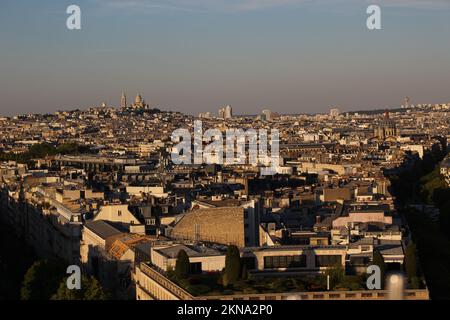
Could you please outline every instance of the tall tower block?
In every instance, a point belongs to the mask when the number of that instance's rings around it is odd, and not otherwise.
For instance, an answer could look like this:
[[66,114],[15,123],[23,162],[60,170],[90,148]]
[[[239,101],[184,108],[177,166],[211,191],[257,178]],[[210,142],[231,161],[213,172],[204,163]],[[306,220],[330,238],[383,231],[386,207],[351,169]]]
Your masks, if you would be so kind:
[[404,102],[404,106],[405,108],[409,108],[410,106],[410,99],[409,97],[405,97]]

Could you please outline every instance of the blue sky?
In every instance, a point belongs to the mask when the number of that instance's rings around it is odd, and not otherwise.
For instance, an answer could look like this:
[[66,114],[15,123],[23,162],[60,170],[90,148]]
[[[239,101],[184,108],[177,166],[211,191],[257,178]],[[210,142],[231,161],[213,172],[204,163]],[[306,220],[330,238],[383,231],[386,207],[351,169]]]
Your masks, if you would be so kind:
[[[105,101],[111,105],[118,105],[121,91],[125,89],[130,101],[139,91],[152,106],[194,114],[204,111],[216,111],[222,104],[231,104],[236,114],[257,113],[266,108],[285,113],[323,112],[336,105],[345,110],[397,107],[407,94],[413,103],[430,102],[450,102],[450,40],[450,0],[398,0],[374,1],[352,0],[207,0],[79,0],[63,1],[1,0],[0,5],[0,114],[50,112],[60,109],[84,108]],[[65,28],[66,9],[69,4],[78,4],[82,11],[82,31],[70,31]],[[382,31],[366,30],[366,9],[369,4],[379,4],[382,9]]]

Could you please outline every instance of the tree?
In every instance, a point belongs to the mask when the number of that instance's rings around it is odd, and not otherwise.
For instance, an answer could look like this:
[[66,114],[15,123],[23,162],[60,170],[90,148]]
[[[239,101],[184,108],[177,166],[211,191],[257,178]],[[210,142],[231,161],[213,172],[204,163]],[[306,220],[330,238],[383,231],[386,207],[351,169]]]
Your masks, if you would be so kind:
[[248,280],[249,275],[248,271],[247,266],[244,262],[242,265],[241,278],[243,280]]
[[422,197],[424,201],[430,204],[434,204],[438,206],[438,207],[443,204],[443,201],[446,201],[448,196],[447,185],[444,178],[440,173],[439,165],[435,169],[425,176],[420,179],[421,184],[421,191]]
[[226,287],[233,284],[240,279],[241,273],[241,260],[239,250],[236,246],[233,245],[228,247],[226,255],[225,264],[224,276],[223,281],[224,286]]
[[68,289],[66,284],[67,278],[64,278],[60,283],[58,289],[55,294],[50,298],[53,300],[107,300],[108,296],[96,278],[83,275],[81,279],[81,289]]
[[47,260],[39,260],[32,265],[25,274],[21,290],[21,300],[48,300],[56,290],[61,280],[65,275],[66,269],[66,264],[61,259],[51,259]]
[[414,241],[410,241],[407,246],[406,250],[405,265],[408,281],[411,282],[417,275],[416,254],[415,256],[416,249],[416,245],[412,242]]
[[330,289],[332,289],[336,287],[340,284],[344,282],[345,275],[345,271],[340,263],[338,263],[331,268],[330,268],[325,272],[325,276],[330,278]]
[[373,255],[373,264],[378,266],[380,269],[381,282],[381,286],[382,288],[384,287],[385,277],[386,265],[383,257],[379,251],[378,250],[374,250]]
[[177,259],[175,267],[175,275],[179,280],[187,278],[189,274],[190,264],[189,258],[187,254],[184,250],[180,250],[177,256]]
[[38,158],[42,158],[50,155],[63,154],[79,154],[92,153],[93,151],[87,146],[78,145],[77,143],[70,143],[62,144],[56,147],[48,143],[44,143],[36,144],[30,147],[28,151],[22,153],[16,154],[12,154],[8,153],[0,152],[0,160],[12,160],[17,161],[21,163],[34,163],[32,159]]
[[[107,300],[108,296],[108,295],[104,290],[100,283],[97,279],[93,277],[88,277],[90,278],[85,278],[84,283],[86,283],[86,289],[84,293],[84,296],[85,300]],[[82,279],[82,286],[83,284],[83,277]]]

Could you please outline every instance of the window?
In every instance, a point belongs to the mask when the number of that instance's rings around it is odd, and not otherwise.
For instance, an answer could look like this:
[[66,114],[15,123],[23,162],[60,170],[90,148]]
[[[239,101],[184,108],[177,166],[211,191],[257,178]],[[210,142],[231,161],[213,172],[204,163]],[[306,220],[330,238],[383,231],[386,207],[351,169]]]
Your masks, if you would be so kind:
[[194,263],[190,263],[190,274],[201,274],[202,272],[202,263],[200,262],[196,262]]
[[256,262],[254,257],[244,257],[242,258],[243,264],[245,264],[247,268],[247,270],[251,270],[256,269]]
[[288,268],[302,268],[306,267],[306,256],[304,255],[297,255],[293,256],[270,256],[264,257],[264,267],[265,269]]
[[119,217],[122,216],[122,211],[120,210],[118,210],[118,215]]
[[280,256],[279,258],[279,262],[280,266],[287,266],[287,256]]
[[329,267],[334,266],[338,264],[341,264],[341,256],[339,255],[316,255],[315,259],[316,265],[316,267]]

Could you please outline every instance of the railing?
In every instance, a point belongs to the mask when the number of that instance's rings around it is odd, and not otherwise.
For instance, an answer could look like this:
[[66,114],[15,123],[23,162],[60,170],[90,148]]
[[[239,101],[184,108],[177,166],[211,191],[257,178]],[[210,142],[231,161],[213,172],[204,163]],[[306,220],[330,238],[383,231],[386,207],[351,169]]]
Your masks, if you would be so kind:
[[140,266],[141,271],[148,276],[153,280],[171,293],[176,296],[181,300],[194,300],[195,298],[190,294],[186,291],[164,276],[147,264],[145,263],[141,263]]
[[[218,296],[205,296],[199,297],[196,299],[205,300],[388,300],[388,291],[384,290],[367,290],[365,291],[338,291],[316,292],[279,293],[251,294],[222,295]],[[406,290],[404,296],[404,300],[429,300],[429,294],[428,290],[424,289],[422,290]]]
[[[336,291],[314,292],[271,293],[253,294],[239,294],[221,295],[209,296],[205,295],[195,297],[180,287],[153,268],[145,263],[140,264],[141,271],[168,291],[182,300],[387,300],[389,297],[389,292],[386,290],[373,290],[351,291]],[[418,290],[405,290],[403,300],[429,300],[429,291],[426,289]]]

